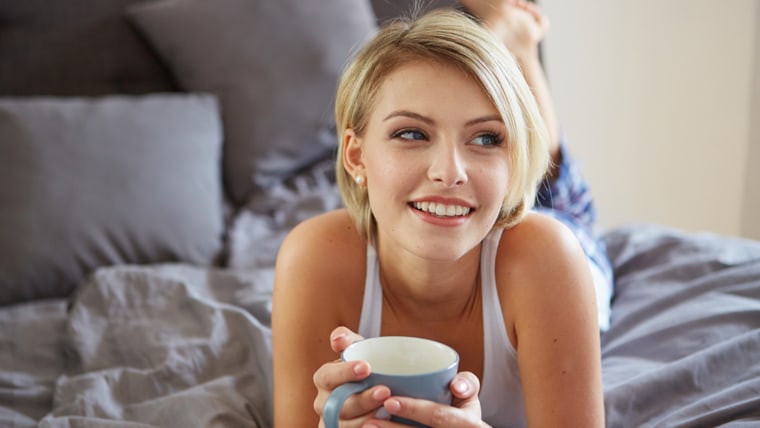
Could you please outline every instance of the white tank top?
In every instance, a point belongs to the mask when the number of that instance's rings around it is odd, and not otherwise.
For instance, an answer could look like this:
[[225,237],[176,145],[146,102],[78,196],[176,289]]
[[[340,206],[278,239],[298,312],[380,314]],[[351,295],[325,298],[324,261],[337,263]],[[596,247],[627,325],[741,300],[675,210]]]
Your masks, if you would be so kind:
[[[484,338],[484,370],[481,382],[480,398],[483,420],[495,428],[522,427],[527,426],[524,409],[524,404],[516,352],[508,337],[495,281],[495,261],[502,229],[490,232],[482,244],[480,267],[482,293]],[[379,278],[379,264],[376,251],[372,245],[367,246],[367,263],[364,295],[358,334],[366,338],[380,336],[382,309],[382,289]]]

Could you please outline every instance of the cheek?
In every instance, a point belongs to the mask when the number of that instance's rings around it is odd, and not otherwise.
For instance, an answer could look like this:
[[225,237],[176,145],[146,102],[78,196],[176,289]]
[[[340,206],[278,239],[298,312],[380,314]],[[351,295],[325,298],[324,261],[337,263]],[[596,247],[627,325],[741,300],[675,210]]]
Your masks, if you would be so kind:
[[498,162],[488,168],[483,170],[479,182],[480,182],[484,192],[488,193],[489,197],[498,208],[501,207],[508,193],[509,187],[509,172],[508,165],[505,163]]
[[411,161],[409,156],[384,152],[370,153],[365,163],[368,182],[368,190],[371,192],[381,192],[386,193],[401,190],[405,183],[412,183],[411,177],[415,172],[413,167],[414,163]]

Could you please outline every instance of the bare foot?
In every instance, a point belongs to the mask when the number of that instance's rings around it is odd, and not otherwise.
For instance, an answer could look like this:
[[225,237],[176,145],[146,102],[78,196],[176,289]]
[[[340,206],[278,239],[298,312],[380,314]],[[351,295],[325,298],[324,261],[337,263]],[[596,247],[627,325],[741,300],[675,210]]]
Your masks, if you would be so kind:
[[539,42],[544,38],[550,27],[549,21],[536,4],[525,0],[461,0],[462,4],[481,19],[486,27],[493,31],[519,61],[528,61],[537,56]]

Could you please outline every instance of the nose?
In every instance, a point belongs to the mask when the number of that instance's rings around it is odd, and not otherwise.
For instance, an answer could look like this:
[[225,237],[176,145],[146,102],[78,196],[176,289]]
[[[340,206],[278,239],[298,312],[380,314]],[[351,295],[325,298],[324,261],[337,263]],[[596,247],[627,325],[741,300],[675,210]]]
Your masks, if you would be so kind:
[[452,187],[461,185],[466,183],[468,179],[466,169],[466,163],[460,146],[452,142],[440,142],[430,147],[431,157],[428,172],[428,176],[432,181],[437,182],[447,187]]

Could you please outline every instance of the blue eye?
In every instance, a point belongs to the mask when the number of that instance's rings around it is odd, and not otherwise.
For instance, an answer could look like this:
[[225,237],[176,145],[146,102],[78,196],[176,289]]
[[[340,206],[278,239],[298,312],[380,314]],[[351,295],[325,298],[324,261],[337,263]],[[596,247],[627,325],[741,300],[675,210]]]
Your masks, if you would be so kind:
[[404,140],[424,140],[428,138],[422,131],[414,129],[407,129],[405,130],[397,131],[391,136],[394,138],[398,138]]
[[499,146],[502,144],[503,138],[496,134],[489,133],[485,133],[477,136],[472,141],[474,144],[482,146]]

